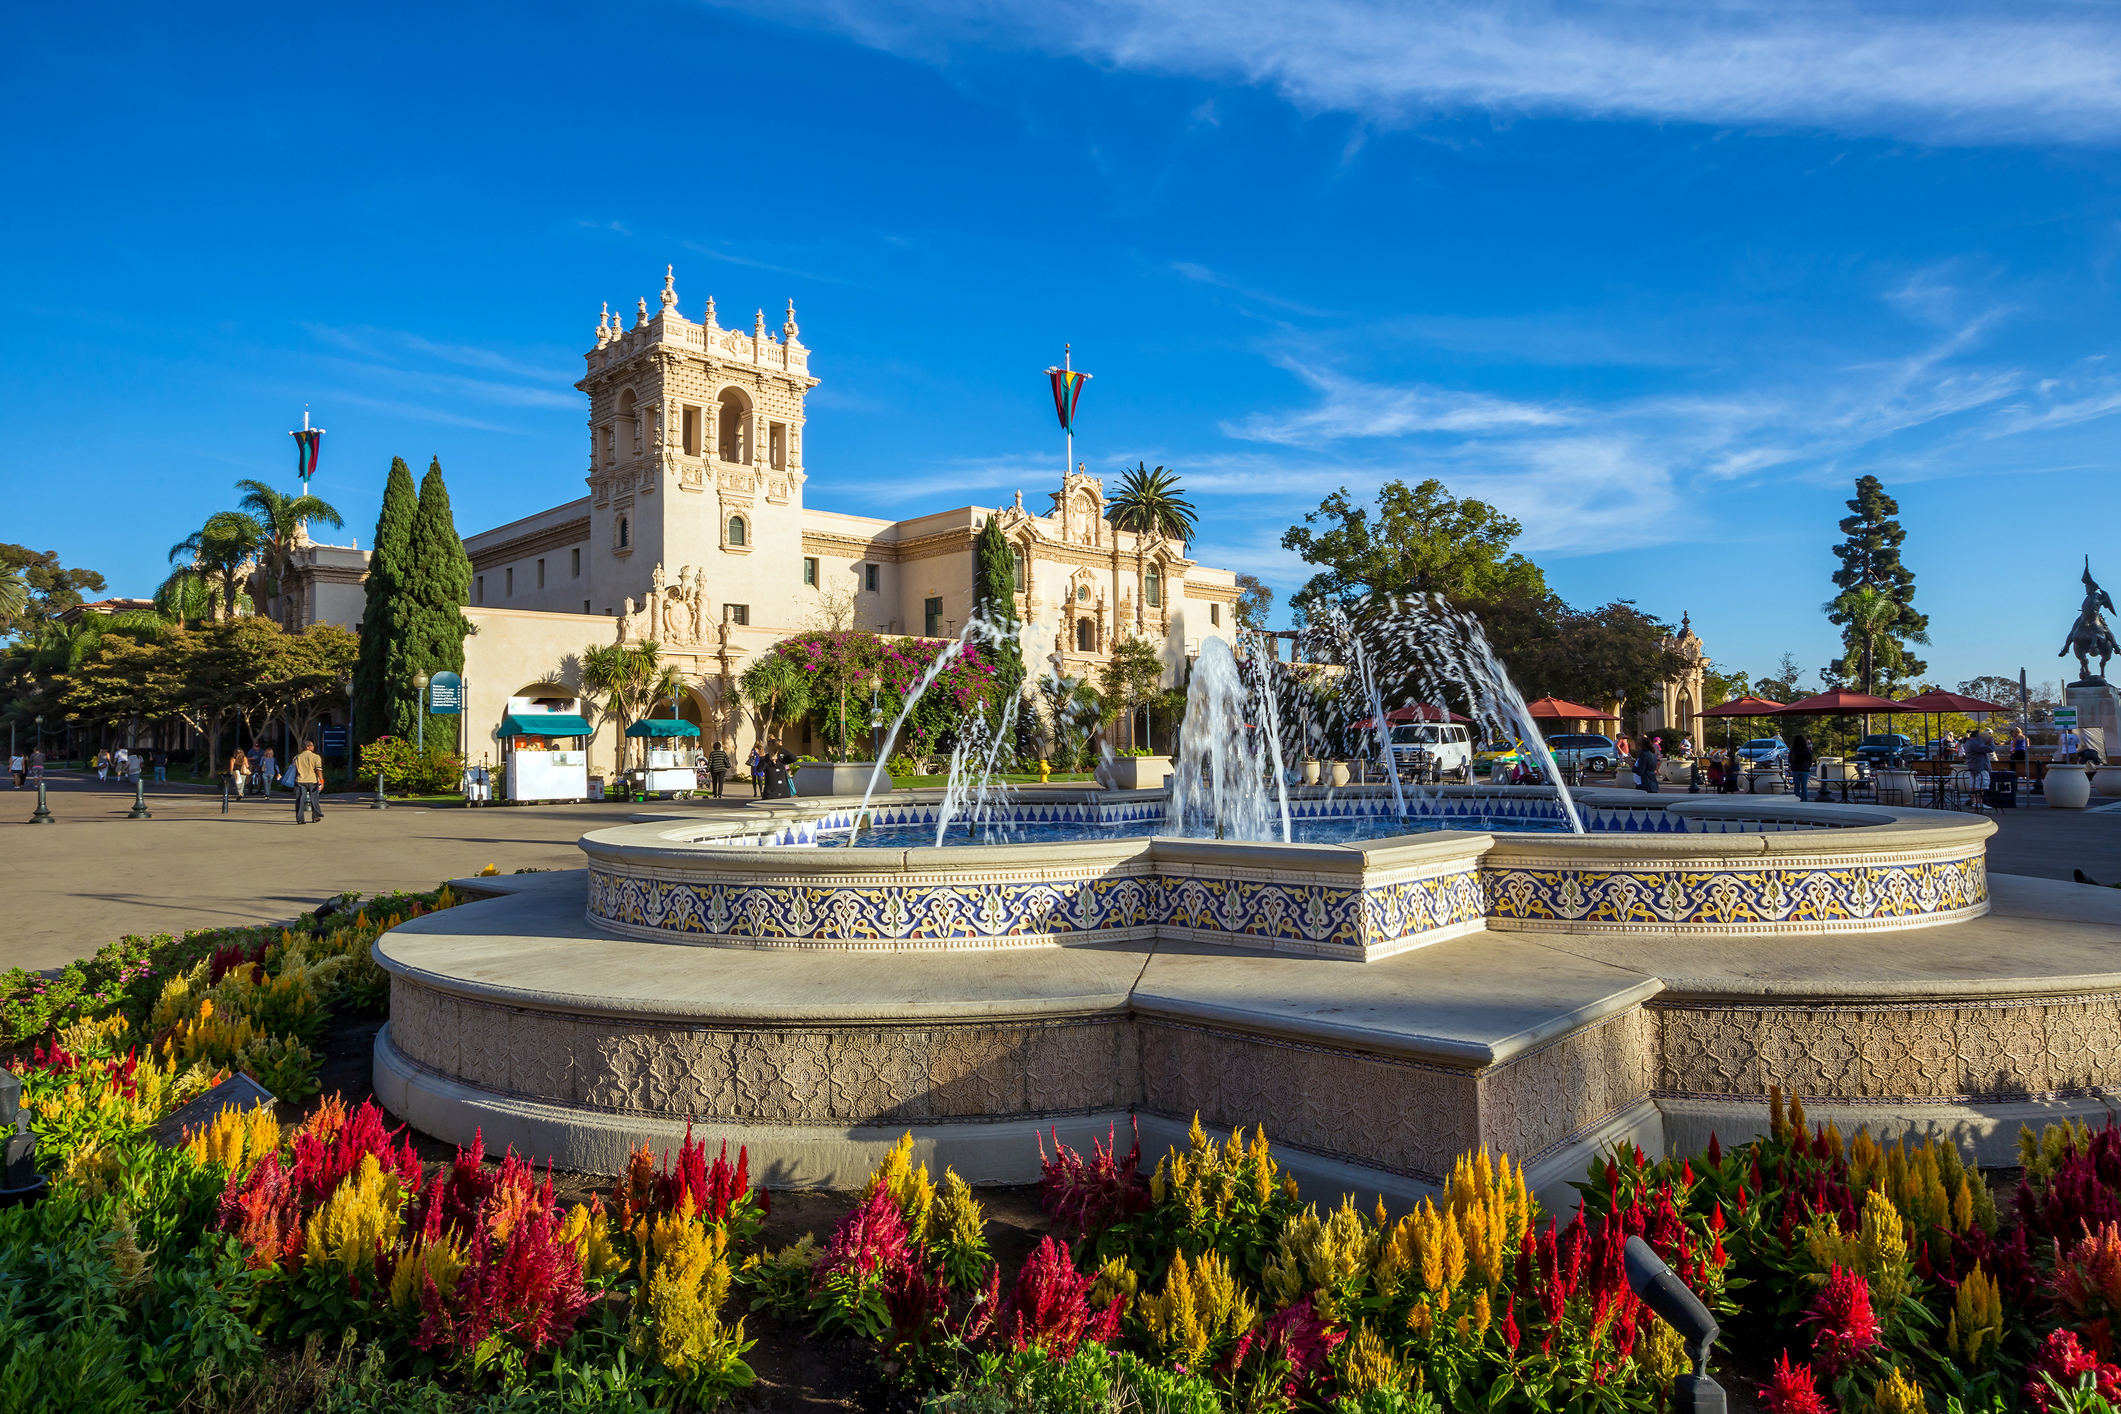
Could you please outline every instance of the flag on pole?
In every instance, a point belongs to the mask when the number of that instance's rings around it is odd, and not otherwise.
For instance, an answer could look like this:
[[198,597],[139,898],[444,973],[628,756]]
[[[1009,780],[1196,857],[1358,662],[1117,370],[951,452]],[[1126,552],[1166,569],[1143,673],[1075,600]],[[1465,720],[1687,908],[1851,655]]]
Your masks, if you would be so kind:
[[322,429],[303,429],[289,434],[297,440],[298,458],[298,476],[306,482],[316,472]]
[[1055,405],[1061,428],[1072,436],[1074,416],[1084,382],[1093,375],[1065,368],[1050,367],[1046,371],[1051,383]]

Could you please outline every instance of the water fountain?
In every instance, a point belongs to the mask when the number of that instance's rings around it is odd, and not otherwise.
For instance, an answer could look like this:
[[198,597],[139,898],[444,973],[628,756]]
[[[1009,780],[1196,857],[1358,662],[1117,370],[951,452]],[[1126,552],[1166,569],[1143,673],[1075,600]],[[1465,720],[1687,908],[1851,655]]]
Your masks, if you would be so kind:
[[[1179,832],[1238,840],[1291,839],[1290,821],[1273,711],[1275,694],[1263,676],[1249,687],[1229,645],[1218,637],[1204,640],[1189,683],[1169,813]],[[1263,740],[1273,747],[1271,777],[1258,743]],[[1255,705],[1261,720],[1253,727]],[[1256,666],[1262,654],[1251,654]]]

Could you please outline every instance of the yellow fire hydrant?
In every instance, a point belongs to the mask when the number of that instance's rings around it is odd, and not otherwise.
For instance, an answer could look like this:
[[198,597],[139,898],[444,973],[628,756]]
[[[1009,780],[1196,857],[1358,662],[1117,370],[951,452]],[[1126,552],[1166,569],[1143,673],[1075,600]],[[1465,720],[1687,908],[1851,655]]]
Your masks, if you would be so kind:
[[1046,759],[1041,759],[1038,764],[1038,774],[1040,783],[1046,783],[1051,773],[1050,763]]

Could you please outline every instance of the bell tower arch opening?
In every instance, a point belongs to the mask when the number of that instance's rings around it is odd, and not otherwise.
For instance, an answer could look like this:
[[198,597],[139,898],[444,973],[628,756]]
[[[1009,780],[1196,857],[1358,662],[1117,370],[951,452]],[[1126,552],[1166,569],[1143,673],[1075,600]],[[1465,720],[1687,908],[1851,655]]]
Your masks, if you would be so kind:
[[753,459],[753,436],[750,398],[740,389],[732,387],[723,390],[717,401],[717,454],[722,461],[748,465]]

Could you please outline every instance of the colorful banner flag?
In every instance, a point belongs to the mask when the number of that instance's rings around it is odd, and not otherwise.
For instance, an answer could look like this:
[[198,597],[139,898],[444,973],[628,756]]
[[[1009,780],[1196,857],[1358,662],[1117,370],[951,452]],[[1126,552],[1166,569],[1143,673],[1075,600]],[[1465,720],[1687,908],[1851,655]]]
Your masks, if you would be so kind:
[[1084,382],[1092,376],[1086,373],[1052,366],[1047,371],[1061,428],[1072,436],[1074,416]]
[[316,471],[321,438],[324,430],[307,428],[288,434],[296,439],[298,450],[298,476],[306,482]]

